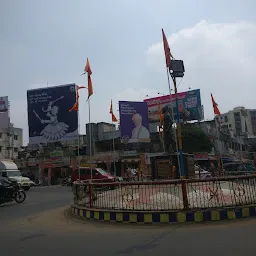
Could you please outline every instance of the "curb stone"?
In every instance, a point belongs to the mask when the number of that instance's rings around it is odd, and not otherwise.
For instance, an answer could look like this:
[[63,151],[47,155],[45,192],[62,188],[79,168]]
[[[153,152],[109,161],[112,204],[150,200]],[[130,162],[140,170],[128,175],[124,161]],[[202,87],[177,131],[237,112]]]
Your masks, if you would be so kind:
[[99,220],[109,222],[127,223],[148,224],[160,223],[162,224],[183,223],[190,222],[188,223],[209,222],[213,222],[225,220],[233,220],[256,216],[256,205],[251,205],[236,207],[230,207],[219,209],[192,210],[188,211],[172,211],[174,212],[166,211],[130,211],[110,210],[94,209],[90,209],[72,204],[71,207],[73,215],[84,218],[88,220]]

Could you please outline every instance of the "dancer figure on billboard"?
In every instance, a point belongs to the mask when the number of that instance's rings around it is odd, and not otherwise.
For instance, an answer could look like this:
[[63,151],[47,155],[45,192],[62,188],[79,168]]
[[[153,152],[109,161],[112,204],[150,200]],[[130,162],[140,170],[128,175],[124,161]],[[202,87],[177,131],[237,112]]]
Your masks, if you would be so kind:
[[46,110],[42,108],[42,111],[46,113],[46,115],[49,119],[48,120],[44,120],[40,118],[38,114],[34,111],[33,111],[36,116],[40,121],[43,124],[49,124],[41,131],[40,135],[41,135],[46,139],[51,141],[54,140],[58,140],[62,138],[66,133],[69,127],[68,125],[63,122],[60,122],[59,123],[57,114],[58,116],[59,107],[55,105],[53,105],[55,102],[65,97],[63,97],[63,96],[52,102],[49,102],[48,106]]
[[148,139],[150,138],[150,134],[148,129],[142,125],[142,116],[139,114],[137,113],[132,116],[132,121],[134,122],[135,126],[136,127],[132,130],[132,134],[131,139]]

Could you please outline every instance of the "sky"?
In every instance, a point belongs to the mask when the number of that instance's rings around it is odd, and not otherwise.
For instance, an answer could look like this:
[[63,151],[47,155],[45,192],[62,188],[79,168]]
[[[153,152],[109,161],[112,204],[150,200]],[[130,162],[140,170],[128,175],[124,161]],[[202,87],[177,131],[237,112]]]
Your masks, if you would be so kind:
[[[256,2],[252,0],[236,1],[224,0],[181,0],[177,1],[167,0],[93,0],[43,0],[0,0],[0,29],[1,33],[0,48],[0,96],[8,96],[10,101],[11,119],[15,126],[24,129],[24,146],[28,141],[27,107],[26,90],[70,83],[87,84],[86,76],[80,76],[88,56],[93,73],[92,78],[95,93],[91,98],[91,122],[111,122],[109,107],[112,98],[114,113],[118,116],[118,100],[141,101],[147,97],[155,97],[160,93],[167,94],[168,90],[161,30],[164,28],[173,56],[184,61],[185,75],[183,79],[178,81],[178,91],[186,91],[190,89],[201,89],[201,96],[206,119],[214,118],[210,96],[212,92],[222,114],[238,106],[249,108],[256,108],[255,95],[256,67]],[[87,91],[80,90],[80,132],[85,134],[85,125],[88,121],[88,107],[86,103]]]

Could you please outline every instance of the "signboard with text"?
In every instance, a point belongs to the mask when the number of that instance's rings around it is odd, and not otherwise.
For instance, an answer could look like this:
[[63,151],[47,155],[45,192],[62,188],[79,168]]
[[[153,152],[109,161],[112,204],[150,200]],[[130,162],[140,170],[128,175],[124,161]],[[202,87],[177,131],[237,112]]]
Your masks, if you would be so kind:
[[[203,107],[201,103],[200,89],[196,89],[198,90],[194,90],[178,93],[178,107],[181,120],[183,121],[202,120],[204,116],[203,113]],[[148,114],[149,122],[159,122],[159,103],[162,109],[168,105],[169,112],[172,117],[172,110],[174,114],[174,120],[176,120],[176,115],[177,111],[176,104],[176,98],[174,93],[172,96],[168,95],[153,98],[145,99],[144,102],[146,102],[148,106]]]

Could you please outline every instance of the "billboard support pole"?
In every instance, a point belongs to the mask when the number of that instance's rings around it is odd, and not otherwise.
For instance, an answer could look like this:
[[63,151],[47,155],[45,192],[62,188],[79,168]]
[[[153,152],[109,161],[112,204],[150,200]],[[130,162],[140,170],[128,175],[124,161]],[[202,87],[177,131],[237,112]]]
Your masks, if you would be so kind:
[[[181,173],[181,168],[179,154],[179,150],[176,131],[175,129],[174,135],[176,147],[176,152],[178,164],[179,174],[180,172],[180,177],[182,176]],[[166,68],[167,74],[168,83],[170,98],[171,109],[173,122],[174,122],[174,114],[172,100],[172,96],[171,92],[170,81],[169,77],[168,68]]]
[[90,103],[90,98],[88,98],[88,103],[89,119],[89,150],[90,154],[89,155],[90,167],[90,171],[91,181],[92,179],[92,157],[91,159],[92,153],[92,134],[91,119]]

